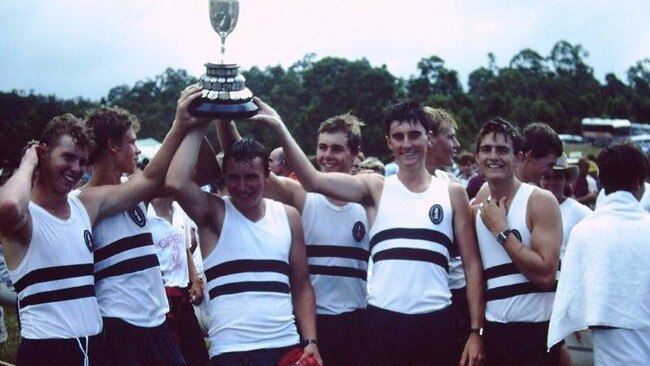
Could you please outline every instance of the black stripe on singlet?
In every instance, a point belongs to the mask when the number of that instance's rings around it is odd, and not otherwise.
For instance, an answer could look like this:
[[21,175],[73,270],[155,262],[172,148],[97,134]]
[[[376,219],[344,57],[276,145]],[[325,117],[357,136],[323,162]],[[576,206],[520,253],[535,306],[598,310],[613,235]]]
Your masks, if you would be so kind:
[[[485,293],[485,300],[488,301],[497,300],[532,293],[539,293],[556,292],[557,281],[551,289],[545,290],[541,289],[529,282],[514,284],[491,288],[487,289]],[[500,277],[515,274],[522,274],[516,266],[512,262],[491,267],[484,270],[484,277],[486,281]]]
[[153,244],[152,234],[149,232],[123,238],[101,248],[94,250],[94,260],[96,264],[110,257],[129,250]]
[[77,299],[95,296],[95,290],[93,285],[82,286],[69,288],[44,292],[38,293],[24,297],[23,299],[19,301],[19,307],[22,308],[33,305]]
[[508,298],[513,297],[518,295],[522,295],[534,293],[552,293],[556,291],[557,285],[557,280],[552,288],[544,290],[539,288],[533,284],[529,282],[522,283],[510,285],[487,289],[485,293],[485,301],[490,301]]
[[217,286],[209,290],[210,299],[213,299],[219,296],[247,292],[272,292],[288,294],[290,293],[290,286],[286,283],[271,281],[262,281],[258,282],[254,281],[246,281],[244,282],[238,282]]
[[411,239],[428,241],[440,244],[446,247],[451,254],[453,243],[445,234],[436,230],[417,228],[395,228],[381,231],[372,237],[370,241],[370,250],[379,243],[386,240],[397,239]]
[[274,272],[283,274],[289,277],[289,266],[287,262],[276,260],[236,260],[222,263],[204,270],[208,282],[219,277],[238,273],[251,272]]
[[313,265],[309,265],[309,269],[310,275],[324,275],[344,277],[348,277],[361,279],[365,281],[368,273],[364,270],[357,269],[348,267],[338,266]]
[[484,269],[484,276],[485,280],[493,279],[499,277],[515,274],[521,274],[517,267],[512,263],[503,264]]
[[368,262],[369,254],[367,250],[361,248],[345,246],[323,245],[317,245],[309,244],[311,245],[306,245],[307,257],[330,257],[345,258]]
[[380,251],[373,255],[373,261],[378,262],[384,260],[405,260],[429,262],[440,266],[448,272],[449,270],[448,259],[443,255],[437,252],[425,249],[405,248],[396,248]]
[[34,284],[57,280],[59,280],[93,275],[93,264],[78,264],[76,265],[72,265],[52,267],[38,269],[30,272],[17,281],[14,285],[16,292],[21,292],[27,287]]
[[117,276],[132,273],[159,266],[159,262],[157,257],[155,254],[151,254],[135,258],[128,259],[107,267],[94,273],[96,282],[109,277]]

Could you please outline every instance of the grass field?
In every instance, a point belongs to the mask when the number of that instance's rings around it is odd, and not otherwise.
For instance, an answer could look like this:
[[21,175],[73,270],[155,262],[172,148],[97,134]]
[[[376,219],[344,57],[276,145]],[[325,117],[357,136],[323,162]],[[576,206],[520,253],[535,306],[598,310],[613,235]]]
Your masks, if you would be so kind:
[[16,313],[13,307],[3,306],[5,313],[4,318],[7,329],[9,336],[7,342],[0,344],[0,361],[3,361],[11,363],[15,363],[16,352],[20,341],[20,337],[18,327],[18,322],[17,318]]

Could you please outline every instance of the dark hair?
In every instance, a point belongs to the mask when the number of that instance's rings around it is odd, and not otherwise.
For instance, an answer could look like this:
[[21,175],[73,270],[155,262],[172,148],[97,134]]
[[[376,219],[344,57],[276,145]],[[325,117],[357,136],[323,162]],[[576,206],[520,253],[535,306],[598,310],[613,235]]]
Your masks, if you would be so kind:
[[83,148],[90,151],[93,147],[93,142],[83,125],[80,119],[69,113],[67,113],[62,115],[52,118],[48,123],[42,133],[39,142],[47,145],[51,147],[55,146],[61,136],[68,135],[72,138],[74,142]]
[[389,112],[385,119],[385,135],[389,134],[390,127],[393,122],[416,124],[421,124],[426,132],[431,131],[432,125],[431,117],[427,114],[419,103],[415,101],[405,101],[394,105]]
[[528,124],[523,130],[522,135],[523,141],[521,151],[526,152],[530,151],[533,158],[542,158],[552,153],[558,157],[563,153],[563,144],[556,132],[551,127],[544,123],[538,122]]
[[505,120],[499,117],[497,117],[488,121],[483,125],[478,133],[476,143],[476,155],[479,152],[481,140],[486,136],[490,134],[501,135],[505,137],[506,141],[510,141],[512,145],[515,154],[521,151],[522,138],[517,127]]
[[328,119],[321,123],[318,129],[317,133],[332,133],[330,134],[341,132],[345,134],[347,139],[347,145],[353,155],[358,154],[361,149],[362,140],[360,127],[365,125],[360,119],[349,113],[335,116]]
[[633,191],[636,185],[642,183],[648,175],[648,159],[635,143],[627,141],[616,143],[602,150],[598,156],[599,176],[606,194],[609,194],[618,190]]
[[251,161],[258,157],[262,160],[265,176],[268,176],[270,172],[269,165],[269,155],[262,144],[251,138],[241,138],[232,143],[225,151],[222,162],[224,175],[225,175],[228,169],[228,162],[233,161],[240,162]]
[[94,163],[101,157],[108,147],[109,140],[116,144],[121,143],[121,140],[125,133],[131,128],[136,132],[140,129],[138,118],[126,110],[118,107],[114,107],[100,106],[89,114],[85,121],[85,126],[90,132],[95,142],[95,147],[91,152],[89,158],[90,163]]
[[475,156],[471,152],[465,151],[464,151],[459,154],[458,159],[458,165],[473,164],[476,162]]

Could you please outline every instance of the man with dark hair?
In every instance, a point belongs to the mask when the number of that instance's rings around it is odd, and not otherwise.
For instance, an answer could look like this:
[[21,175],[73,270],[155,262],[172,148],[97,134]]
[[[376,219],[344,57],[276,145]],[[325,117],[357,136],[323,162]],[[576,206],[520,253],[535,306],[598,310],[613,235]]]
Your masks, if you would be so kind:
[[561,238],[561,219],[557,201],[549,192],[520,181],[515,174],[518,158],[522,155],[519,131],[505,120],[498,118],[485,123],[478,134],[476,148],[479,171],[485,177],[491,197],[483,198],[476,207],[476,230],[487,287],[486,294],[486,319],[485,340],[487,365],[555,365],[559,357],[559,348],[555,347],[547,352],[545,343],[552,307]]
[[544,173],[551,173],[554,165],[557,159],[563,152],[563,144],[556,132],[545,123],[537,122],[526,125],[522,132],[522,138],[521,157],[517,167],[517,177],[523,182],[534,184],[539,186],[539,181]]
[[460,363],[474,365],[482,360],[482,283],[480,275],[480,265],[476,246],[472,244],[468,202],[462,187],[431,176],[425,165],[426,155],[432,139],[430,118],[420,105],[413,102],[400,103],[394,106],[385,119],[386,142],[392,151],[399,166],[398,174],[385,178],[377,174],[345,174],[338,172],[319,172],[310,163],[287,129],[280,117],[273,109],[259,100],[255,99],[261,110],[250,120],[268,125],[277,135],[289,160],[306,190],[320,193],[334,199],[361,204],[365,209],[370,229],[370,250],[373,261],[373,271],[369,286],[367,316],[366,364],[393,365],[416,365],[434,363],[443,365],[458,364],[459,360],[453,346],[455,330],[448,279],[448,263],[453,244],[457,246],[466,263],[477,263],[466,267],[467,284],[472,327],[476,330],[468,336]]
[[[79,194],[80,199],[93,195],[95,191],[123,188],[130,205],[100,218],[93,226],[94,246],[94,270],[97,297],[104,322],[104,335],[116,364],[125,366],[148,365],[185,365],[179,346],[165,320],[169,309],[158,260],[155,253],[151,233],[147,225],[146,209],[143,203],[157,196],[162,188],[167,170],[174,154],[184,136],[192,127],[205,122],[192,117],[187,110],[190,102],[202,94],[198,86],[190,86],[181,93],[174,122],[156,155],[140,174],[134,174],[139,150],[135,143],[139,125],[136,118],[124,109],[113,107],[100,107],[88,116],[85,123],[93,136],[96,146],[90,155],[92,167],[92,177]],[[131,175],[127,182],[121,183],[124,174]]]
[[646,365],[650,359],[650,308],[647,303],[650,296],[650,248],[647,241],[650,236],[650,215],[641,206],[639,201],[644,191],[644,181],[648,175],[648,167],[646,158],[637,146],[630,142],[616,143],[602,150],[598,158],[601,179],[606,195],[600,199],[594,213],[577,224],[570,234],[555,301],[548,340],[549,347],[555,344],[572,332],[589,328],[592,332],[595,365]]
[[[304,348],[300,360],[312,357],[322,364],[316,341],[315,307],[314,294],[310,283],[299,213],[295,208],[263,197],[269,174],[268,156],[262,145],[251,139],[240,139],[229,145],[223,157],[223,172],[229,196],[221,197],[202,191],[199,186],[191,181],[192,170],[198,159],[199,146],[207,127],[194,130],[185,138],[172,164],[167,179],[167,184],[185,211],[197,225],[209,299],[210,324],[209,329],[211,366],[275,365],[281,357],[301,344]],[[301,343],[296,323],[303,338]]]
[[[368,226],[365,210],[357,203],[344,202],[317,193],[307,192],[297,181],[271,174],[265,190],[265,196],[295,207],[301,214],[310,273],[310,279],[315,292],[319,351],[325,363],[332,365],[346,365],[353,366],[362,364],[361,352],[364,348],[364,311],[366,307],[367,285],[366,281],[369,241],[367,233]],[[348,113],[329,118],[319,125],[317,138],[316,161],[321,172],[331,172],[350,173],[354,159],[358,156],[361,148],[361,128],[363,121]],[[232,122],[227,129],[218,127],[220,144],[226,146],[239,136]]]

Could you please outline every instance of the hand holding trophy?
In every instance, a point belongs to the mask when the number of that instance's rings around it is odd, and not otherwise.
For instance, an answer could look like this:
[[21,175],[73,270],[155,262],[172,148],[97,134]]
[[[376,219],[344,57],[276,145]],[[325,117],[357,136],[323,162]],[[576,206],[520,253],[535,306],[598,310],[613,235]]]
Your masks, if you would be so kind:
[[206,73],[200,77],[199,83],[203,88],[202,96],[190,106],[190,113],[196,117],[230,119],[243,119],[253,116],[257,111],[258,107],[252,102],[253,94],[245,85],[245,77],[239,73],[239,65],[232,63],[225,63],[225,39],[236,27],[239,14],[239,0],[209,0],[210,23],[221,39],[221,60],[219,64],[206,63]]

